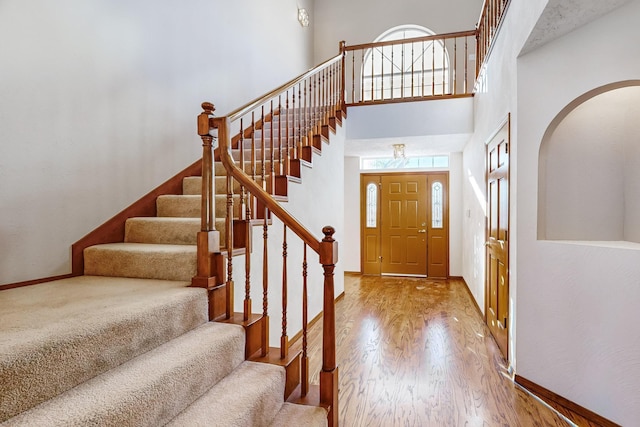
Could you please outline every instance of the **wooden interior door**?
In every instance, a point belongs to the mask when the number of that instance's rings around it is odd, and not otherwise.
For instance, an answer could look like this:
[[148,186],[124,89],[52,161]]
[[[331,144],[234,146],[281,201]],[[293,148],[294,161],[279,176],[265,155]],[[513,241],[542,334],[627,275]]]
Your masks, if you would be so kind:
[[486,270],[485,309],[488,326],[506,360],[508,360],[509,310],[509,164],[509,121],[508,119],[487,145],[487,226],[486,257],[487,261]]
[[381,241],[381,274],[415,275],[426,276],[427,272],[427,241],[426,236],[427,214],[427,176],[423,175],[390,174],[381,176],[381,229],[380,233]]

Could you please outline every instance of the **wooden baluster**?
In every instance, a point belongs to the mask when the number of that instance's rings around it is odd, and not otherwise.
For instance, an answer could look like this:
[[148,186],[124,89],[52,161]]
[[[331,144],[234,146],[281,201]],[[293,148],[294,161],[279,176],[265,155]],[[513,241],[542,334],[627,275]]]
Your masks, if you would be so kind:
[[346,43],[344,40],[340,42],[340,51],[342,55],[340,66],[340,78],[341,80],[339,97],[340,107],[341,110],[344,110],[345,106],[346,86]]
[[352,71],[351,90],[351,102],[354,103],[356,102],[355,95],[355,50],[351,55],[352,62],[351,67]]
[[287,254],[287,226],[284,224],[283,233],[283,250],[282,254],[283,258],[282,275],[282,331],[280,347],[280,355],[281,359],[285,359],[288,355],[289,343],[287,333],[287,307],[288,299]]
[[395,50],[395,46],[397,45],[391,45],[391,88],[390,93],[391,91],[391,95],[390,99],[394,99],[395,95],[394,90],[395,92],[394,84],[395,86],[394,72],[395,64],[394,60]]
[[249,318],[252,312],[252,302],[250,294],[251,288],[251,263],[252,241],[251,235],[252,231],[251,218],[252,214],[249,200],[250,194],[246,191],[245,196],[247,199],[245,206],[246,211],[245,216],[246,219],[245,224],[246,229],[245,232],[245,288],[244,311],[244,315],[243,317],[246,322]]
[[269,211],[265,206],[264,210],[263,229],[263,305],[263,317],[262,340],[263,346],[261,355],[264,357],[269,353],[269,327],[268,304],[268,219]]
[[302,82],[298,84],[298,104],[299,104],[298,108],[300,112],[298,119],[298,135],[297,137],[298,143],[296,147],[296,159],[302,159],[302,136],[304,133],[304,100],[302,97]]
[[328,416],[329,426],[338,426],[338,369],[336,363],[335,315],[334,271],[337,260],[337,242],[333,239],[334,227],[326,226],[323,230],[324,237],[321,243],[320,254],[320,261],[323,266],[324,274],[323,319],[323,334],[322,369],[320,373],[320,403],[331,408]]
[[273,189],[271,185],[267,185],[266,160],[266,152],[265,131],[264,127],[265,119],[264,108],[264,104],[261,107],[261,115],[260,124],[261,133],[260,142],[260,154],[261,170],[261,174],[262,188],[270,194],[273,194]]
[[[270,175],[269,181],[271,189],[272,189],[271,193],[275,195],[275,168],[274,163],[275,159],[274,146],[274,135],[273,122],[274,118],[273,99],[270,102],[270,127],[269,150],[269,169]],[[265,131],[265,124],[263,121],[263,135]]]
[[234,201],[233,198],[233,177],[227,173],[227,213],[225,221],[226,227],[226,245],[228,254],[227,257],[227,279],[226,283],[227,301],[227,319],[231,318],[233,311],[234,304],[233,303],[233,251],[234,247],[233,242]]
[[422,67],[421,88],[421,96],[425,97],[425,88],[424,84],[425,76],[425,44],[424,46],[425,41],[423,40],[422,39],[421,50],[421,57],[422,55],[421,62]]
[[[240,198],[241,202],[240,209],[240,216],[244,214],[245,226],[246,226],[245,235],[245,295],[243,307],[243,317],[245,321],[248,320],[251,312],[250,285],[250,279],[248,273],[250,270],[250,239],[249,235],[250,229],[251,212],[249,204],[250,204],[250,195],[245,189],[244,185],[240,185]],[[244,133],[243,117],[240,120],[240,136],[239,141],[240,157],[240,169],[244,171],[245,169]]]
[[[361,79],[360,77],[361,83],[360,81],[361,95],[360,99],[361,101],[365,101],[364,94],[364,84],[365,86],[364,77],[364,73],[361,73]],[[361,60],[362,68],[364,65],[364,49],[361,49]]]
[[381,49],[381,96],[381,100],[382,100],[386,99],[385,95],[384,84],[385,80],[384,67],[385,60],[383,59],[385,58],[384,51],[385,46],[382,46]]
[[414,54],[414,49],[415,43],[411,43],[411,97],[414,97],[414,63],[415,59]]
[[446,62],[445,40],[443,39],[441,43],[442,45],[442,67],[441,65],[442,73],[442,89],[441,94],[444,95],[445,93],[445,60]]
[[436,73],[435,64],[435,40],[432,40],[432,89],[431,96],[435,96],[435,71]]
[[[309,114],[310,114],[309,101],[307,89],[307,82],[306,80],[302,83],[304,88],[304,123],[302,136],[303,140],[303,146],[308,146],[309,144],[308,139],[310,119]],[[300,153],[300,158],[302,158],[302,153]]]
[[296,158],[296,92],[295,85],[292,89],[292,131],[291,152],[292,158]]
[[305,242],[303,249],[303,261],[302,270],[303,282],[302,305],[302,347],[301,370],[301,394],[303,397],[307,395],[309,388],[309,361],[307,348],[308,346],[308,306],[307,308],[308,301],[307,276],[308,276],[307,253],[307,246]]
[[255,112],[252,111],[251,132],[251,172],[252,180],[256,182],[256,176],[257,172],[256,167],[256,160],[257,162],[256,155],[255,126],[256,126],[255,121]]
[[375,49],[371,49],[371,88],[370,86],[371,95],[370,100],[374,101],[374,78],[375,74],[374,69],[375,58],[374,57],[375,53]]
[[286,123],[285,142],[284,147],[285,145],[284,166],[284,172],[283,170],[284,175],[289,175],[289,158],[290,160],[289,141],[290,130],[289,121],[289,92],[287,89],[286,94]]
[[278,121],[278,165],[279,175],[284,175],[283,164],[283,155],[282,132],[282,123],[283,115],[282,108],[281,93],[278,97],[278,108],[279,112]]
[[457,95],[457,42],[458,38],[454,38],[454,57],[453,78],[453,92],[452,90],[453,95]]
[[401,45],[401,92],[400,97],[403,98],[405,97],[404,92],[404,87],[405,67],[405,45],[403,42]]
[[468,65],[469,61],[468,46],[468,37],[463,38],[465,42],[464,49],[464,94],[468,93],[467,87],[468,83]]

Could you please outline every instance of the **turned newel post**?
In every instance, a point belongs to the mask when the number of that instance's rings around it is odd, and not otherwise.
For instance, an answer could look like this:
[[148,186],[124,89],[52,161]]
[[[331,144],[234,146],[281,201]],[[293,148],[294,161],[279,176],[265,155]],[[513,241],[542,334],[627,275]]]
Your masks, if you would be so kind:
[[338,368],[336,364],[335,301],[334,278],[334,271],[338,258],[338,244],[333,237],[335,230],[332,226],[325,226],[322,231],[325,236],[320,245],[320,261],[324,270],[323,328],[323,339],[322,370],[320,374],[320,401],[323,406],[329,407],[329,426],[338,427]]
[[215,228],[215,214],[213,180],[213,152],[214,146],[217,142],[217,130],[211,126],[215,108],[213,104],[206,102],[202,104],[203,111],[197,118],[198,133],[202,140],[203,153],[202,160],[202,184],[201,229],[197,237],[197,274],[192,280],[192,286],[211,288],[217,285],[216,274],[217,270],[213,260],[212,254],[220,251],[219,233]]

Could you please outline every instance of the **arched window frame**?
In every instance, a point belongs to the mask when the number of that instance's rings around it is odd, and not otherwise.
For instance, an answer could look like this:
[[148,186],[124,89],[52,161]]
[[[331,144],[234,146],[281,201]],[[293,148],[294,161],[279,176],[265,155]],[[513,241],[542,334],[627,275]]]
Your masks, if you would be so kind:
[[[438,40],[399,44],[373,48],[366,51],[362,64],[362,97],[363,101],[418,97],[448,94],[450,85],[449,66],[449,54],[443,42]],[[382,34],[373,42],[380,42],[435,35],[433,31],[425,27],[414,25],[402,25],[389,29]]]

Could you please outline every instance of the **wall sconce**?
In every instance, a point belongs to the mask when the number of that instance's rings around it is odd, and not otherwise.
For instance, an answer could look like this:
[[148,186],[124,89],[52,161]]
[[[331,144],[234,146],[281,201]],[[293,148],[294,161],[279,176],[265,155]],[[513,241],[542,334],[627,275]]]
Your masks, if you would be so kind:
[[393,155],[394,159],[404,159],[405,157],[405,145],[403,144],[393,144],[393,148],[394,150]]
[[301,26],[304,27],[308,27],[309,25],[309,16],[305,8],[298,8],[298,20]]

